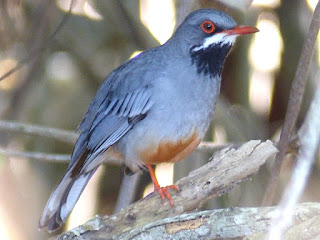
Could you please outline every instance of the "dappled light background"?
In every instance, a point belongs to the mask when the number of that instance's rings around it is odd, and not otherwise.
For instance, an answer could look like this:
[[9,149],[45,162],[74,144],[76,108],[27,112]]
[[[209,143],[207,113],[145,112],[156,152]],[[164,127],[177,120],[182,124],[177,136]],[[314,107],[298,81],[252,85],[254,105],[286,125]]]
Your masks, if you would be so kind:
[[[6,0],[0,2],[0,76],[23,63],[19,69],[0,82],[0,119],[41,125],[75,131],[97,89],[107,74],[126,60],[135,56],[144,50],[164,43],[173,32],[181,12],[188,11],[185,6],[191,6],[191,10],[208,7],[221,9],[232,15],[239,24],[257,26],[261,31],[253,36],[241,37],[228,58],[224,68],[221,95],[217,105],[213,123],[206,137],[206,141],[213,141],[220,144],[244,142],[253,139],[271,139],[277,141],[284,117],[291,84],[316,0],[254,0],[250,7],[246,7],[249,1],[216,1],[140,0],[110,1],[76,0],[70,12],[71,0],[40,1],[36,0]],[[44,162],[32,159],[13,157],[0,154],[0,240],[47,239],[50,235],[44,231],[37,231],[38,219],[52,190],[62,177],[68,164]],[[115,205],[123,171],[120,165],[104,165],[94,176],[82,195],[67,223],[64,230],[72,228],[85,222],[96,214],[111,214]],[[228,194],[208,203],[204,208],[214,208],[236,206],[259,206],[264,193],[269,174],[271,163],[269,162],[252,181],[243,183]],[[56,154],[71,154],[73,146],[53,139],[7,132],[0,130],[0,146],[3,151],[7,150],[49,153]],[[195,151],[189,158],[176,164],[165,164],[155,167],[160,185],[169,185],[208,161],[212,153]],[[299,122],[301,123],[313,91],[315,79],[319,78],[318,64],[320,54],[316,51],[310,71],[310,79],[302,112]],[[318,163],[303,197],[303,201],[320,201]],[[147,173],[140,180],[135,199],[139,199],[154,190]],[[287,182],[294,162],[293,158],[287,158],[281,177],[281,186]],[[58,27],[60,31],[52,35]]]

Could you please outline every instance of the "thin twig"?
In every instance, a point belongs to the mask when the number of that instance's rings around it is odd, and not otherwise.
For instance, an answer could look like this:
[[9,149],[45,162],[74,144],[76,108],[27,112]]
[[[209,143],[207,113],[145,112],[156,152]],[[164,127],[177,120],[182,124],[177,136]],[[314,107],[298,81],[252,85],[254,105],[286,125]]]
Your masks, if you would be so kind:
[[0,148],[0,154],[6,156],[22,158],[27,158],[42,161],[46,161],[54,163],[54,162],[61,163],[66,163],[70,162],[71,156],[66,154],[50,154],[39,152],[33,152],[19,151]]
[[39,136],[56,139],[56,140],[68,143],[73,144],[75,143],[78,137],[78,134],[71,131],[69,131],[53,128],[45,127],[37,125],[26,124],[17,122],[7,121],[0,120],[0,130],[27,134],[35,136]]
[[272,240],[281,240],[285,230],[293,223],[293,215],[294,209],[300,198],[305,188],[308,179],[312,170],[312,165],[314,164],[318,150],[320,141],[320,84],[318,84],[318,88],[316,88],[316,93],[310,107],[305,121],[300,131],[299,130],[300,148],[297,160],[297,164],[294,169],[292,177],[281,199],[278,211],[278,215],[273,220],[267,239]]
[[290,93],[288,105],[284,123],[283,128],[281,132],[280,139],[278,147],[279,151],[276,157],[271,173],[271,175],[264,198],[262,204],[264,206],[272,204],[276,190],[277,184],[279,179],[280,171],[288,146],[291,137],[292,137],[294,129],[301,106],[306,83],[307,81],[307,75],[313,52],[316,40],[320,25],[320,7],[318,2],[314,12],[307,37],[304,44],[295,76]]
[[[71,159],[71,155],[67,154],[54,154],[38,152],[34,152],[20,151],[2,148],[0,146],[0,155],[2,155],[12,157],[26,158],[45,162],[60,163],[69,163]],[[104,161],[105,164],[119,165],[122,163],[121,160],[108,156]]]
[[23,59],[19,61],[17,65],[1,76],[0,77],[0,81],[4,80],[6,78],[17,71],[26,64],[30,62],[31,59],[37,57],[45,50],[47,46],[53,39],[62,28],[70,16],[75,0],[72,0],[68,11],[63,17],[57,28],[55,30],[51,35],[43,46],[45,46],[33,50],[29,52],[29,54]]

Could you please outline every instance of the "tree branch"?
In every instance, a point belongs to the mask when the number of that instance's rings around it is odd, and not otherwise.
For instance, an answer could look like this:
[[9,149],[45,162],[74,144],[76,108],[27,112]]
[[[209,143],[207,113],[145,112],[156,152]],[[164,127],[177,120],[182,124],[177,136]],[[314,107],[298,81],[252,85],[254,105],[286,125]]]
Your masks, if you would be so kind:
[[[32,152],[18,151],[5,149],[0,147],[0,154],[7,156],[23,158],[27,158],[40,161],[54,163],[69,163],[71,159],[71,155],[67,154],[51,154],[39,152]],[[102,162],[105,164],[117,165],[121,165],[122,164],[122,160],[115,158],[111,156],[109,156]]]
[[[31,159],[45,162],[60,163],[69,163],[71,159],[71,155],[67,154],[53,154],[38,152],[34,152],[18,151],[14,150],[6,149],[0,147],[0,154],[6,156],[23,158],[27,158]],[[119,165],[123,162],[122,161],[116,158],[109,156],[103,162],[106,164]]]
[[28,158],[41,161],[50,162],[66,163],[70,162],[71,157],[70,155],[60,154],[49,154],[38,152],[25,152],[12,150],[8,149],[0,148],[0,154],[6,156],[16,157],[23,158]]
[[78,138],[78,134],[71,131],[61,130],[61,129],[45,127],[37,125],[26,124],[17,122],[7,121],[0,120],[0,130],[3,130],[12,132],[28,134],[29,135],[45,137],[49,138],[53,138],[59,141],[74,144]]
[[299,62],[293,82],[291,88],[287,110],[283,127],[280,137],[279,146],[278,145],[279,151],[276,156],[274,164],[271,172],[271,176],[264,197],[262,205],[271,205],[273,200],[279,178],[280,171],[288,146],[291,137],[292,137],[294,129],[301,106],[306,83],[308,78],[307,79],[307,75],[317,36],[320,26],[320,6],[319,1],[313,15],[308,34],[303,47]]
[[277,150],[270,141],[261,143],[258,139],[244,144],[238,149],[226,148],[218,152],[214,155],[209,163],[192,172],[186,177],[180,180],[176,183],[181,191],[171,193],[172,197],[176,207],[172,208],[166,200],[162,203],[158,195],[154,193],[111,216],[105,216],[98,221],[90,222],[58,237],[58,239],[62,239],[66,240],[73,239],[100,239],[110,239],[129,238],[134,233],[147,224],[158,221],[165,218],[179,215],[183,213],[192,211],[202,206],[205,202],[211,198],[220,196],[230,191],[234,187],[244,180],[249,179],[252,175],[257,173],[260,167],[267,159],[275,154]]
[[[209,239],[213,240],[230,239],[264,240],[267,231],[271,221],[270,217],[276,214],[276,207],[265,207],[263,208],[232,208],[195,212],[176,216],[149,223],[144,226],[133,231],[122,234],[117,239],[141,240],[146,239],[158,239],[160,235],[162,239]],[[288,229],[284,235],[284,239],[293,239],[306,240],[315,239],[311,236],[320,236],[320,220],[319,222],[320,207],[320,203],[302,203],[294,208],[295,225]],[[103,218],[97,216],[85,224],[92,230],[92,226],[98,228],[103,225]],[[97,239],[95,232],[90,230],[81,236],[83,240],[88,239]],[[65,239],[70,239],[71,234],[76,234],[78,229],[69,232]]]
[[282,239],[282,236],[286,228],[292,224],[294,208],[303,193],[312,170],[312,166],[316,160],[320,141],[320,80],[314,97],[304,123],[299,131],[300,147],[297,159],[297,164],[293,172],[292,177],[281,199],[279,207],[279,214],[273,219],[271,228],[268,237],[269,240],[273,240]]

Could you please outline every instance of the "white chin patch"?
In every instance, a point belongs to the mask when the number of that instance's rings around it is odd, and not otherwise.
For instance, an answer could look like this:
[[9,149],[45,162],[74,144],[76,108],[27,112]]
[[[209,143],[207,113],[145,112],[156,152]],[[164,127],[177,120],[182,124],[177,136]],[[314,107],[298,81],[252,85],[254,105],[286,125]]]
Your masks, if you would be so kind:
[[202,45],[194,48],[192,51],[197,51],[208,48],[210,46],[214,44],[214,45],[218,45],[219,44],[222,46],[227,44],[229,45],[233,45],[237,37],[237,35],[228,35],[225,33],[219,33],[207,38],[206,39]]

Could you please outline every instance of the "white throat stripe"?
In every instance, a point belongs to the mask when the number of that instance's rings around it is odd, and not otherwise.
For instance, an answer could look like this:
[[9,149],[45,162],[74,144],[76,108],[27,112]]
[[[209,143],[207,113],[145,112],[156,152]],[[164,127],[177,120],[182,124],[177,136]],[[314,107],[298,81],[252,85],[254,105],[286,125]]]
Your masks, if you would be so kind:
[[237,37],[237,35],[228,35],[225,33],[218,33],[206,39],[202,45],[195,48],[191,51],[197,51],[208,48],[210,45],[215,44],[219,44],[220,42],[221,46],[222,46],[226,44],[233,45]]

